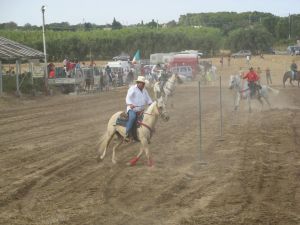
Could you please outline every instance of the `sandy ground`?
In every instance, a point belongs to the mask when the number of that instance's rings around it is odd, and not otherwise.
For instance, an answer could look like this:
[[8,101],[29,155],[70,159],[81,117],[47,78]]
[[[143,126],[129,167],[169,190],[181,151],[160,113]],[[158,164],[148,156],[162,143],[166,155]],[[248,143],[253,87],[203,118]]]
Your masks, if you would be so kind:
[[[228,76],[243,67],[248,67],[242,59],[231,60],[230,68],[225,61],[223,69],[218,66],[218,71],[222,74],[223,114],[223,128],[221,133],[220,124],[220,111],[218,82],[201,88],[202,112],[201,120],[202,134],[201,149],[199,141],[198,82],[190,82],[177,86],[173,100],[175,106],[167,108],[171,118],[169,122],[158,122],[151,144],[151,151],[154,161],[154,167],[146,167],[145,157],[134,167],[129,167],[125,164],[138,152],[139,144],[126,144],[117,153],[118,164],[114,165],[111,161],[111,150],[100,164],[96,162],[97,141],[105,130],[109,117],[116,111],[123,110],[126,87],[103,93],[75,96],[58,95],[51,97],[23,98],[17,99],[6,96],[0,97],[0,224],[22,225],[26,224],[45,225],[71,224],[76,225],[202,225],[254,224],[269,225],[300,225],[300,88],[288,86],[284,89],[281,84],[282,75],[290,63],[291,57],[269,56],[264,59],[255,58],[251,61],[253,66],[270,67],[273,77],[273,87],[281,92],[276,96],[271,96],[272,109],[265,107],[262,111],[257,103],[253,102],[254,112],[249,114],[243,101],[237,114],[233,114],[233,93],[227,88]],[[221,134],[224,140],[220,141]]]

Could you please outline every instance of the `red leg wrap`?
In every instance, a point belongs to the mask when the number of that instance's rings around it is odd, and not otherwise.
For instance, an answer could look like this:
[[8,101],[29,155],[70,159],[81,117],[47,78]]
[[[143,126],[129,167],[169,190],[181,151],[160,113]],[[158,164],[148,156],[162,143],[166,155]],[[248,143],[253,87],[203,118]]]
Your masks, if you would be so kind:
[[134,158],[130,160],[130,166],[135,166],[137,162],[139,159],[138,157],[134,157]]

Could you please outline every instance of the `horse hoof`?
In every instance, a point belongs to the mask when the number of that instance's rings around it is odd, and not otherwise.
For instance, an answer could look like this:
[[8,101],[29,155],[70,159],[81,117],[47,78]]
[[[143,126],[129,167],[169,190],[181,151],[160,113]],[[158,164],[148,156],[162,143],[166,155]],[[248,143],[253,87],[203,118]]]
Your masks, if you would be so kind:
[[99,155],[96,159],[97,163],[99,163],[103,160],[102,159]]
[[147,165],[149,167],[153,167],[154,165],[154,164],[153,160],[148,160]]

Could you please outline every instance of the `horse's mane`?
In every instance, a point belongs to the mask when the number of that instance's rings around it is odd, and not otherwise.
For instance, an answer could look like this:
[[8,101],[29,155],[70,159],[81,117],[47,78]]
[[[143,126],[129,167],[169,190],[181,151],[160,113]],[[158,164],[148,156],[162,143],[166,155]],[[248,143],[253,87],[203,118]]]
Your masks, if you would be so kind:
[[242,88],[246,88],[248,87],[248,83],[247,79],[244,79],[239,76],[241,75],[233,75],[234,78],[236,82],[236,84]]
[[154,107],[157,103],[157,101],[154,101],[147,109],[145,112],[151,114],[152,110],[153,112]]

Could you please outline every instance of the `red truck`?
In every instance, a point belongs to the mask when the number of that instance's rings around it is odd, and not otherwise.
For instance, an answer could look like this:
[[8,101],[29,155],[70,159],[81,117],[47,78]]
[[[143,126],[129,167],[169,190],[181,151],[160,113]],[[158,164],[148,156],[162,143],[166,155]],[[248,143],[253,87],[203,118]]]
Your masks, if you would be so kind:
[[193,76],[195,77],[195,76],[198,72],[199,68],[198,63],[198,54],[195,54],[192,53],[188,54],[178,54],[174,55],[170,61],[169,62],[169,67],[170,71],[173,67],[185,66],[189,66],[192,68],[193,72]]

